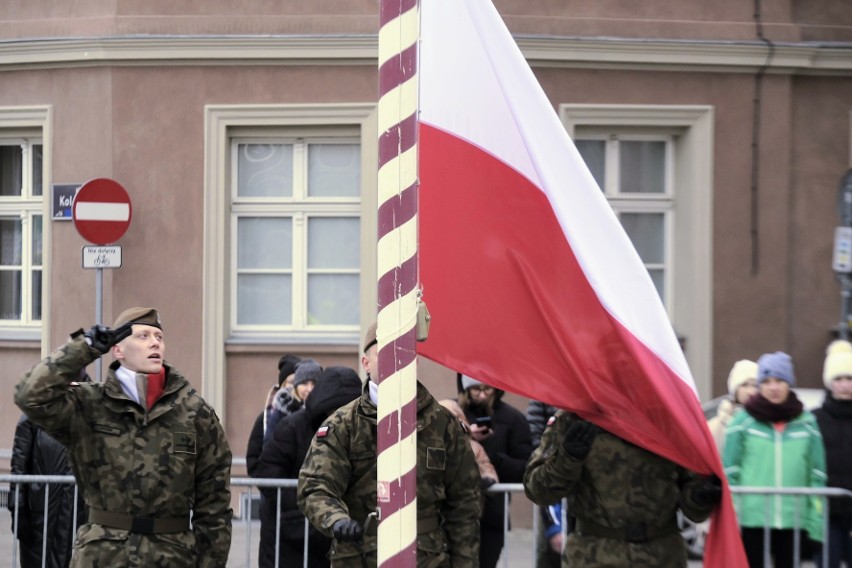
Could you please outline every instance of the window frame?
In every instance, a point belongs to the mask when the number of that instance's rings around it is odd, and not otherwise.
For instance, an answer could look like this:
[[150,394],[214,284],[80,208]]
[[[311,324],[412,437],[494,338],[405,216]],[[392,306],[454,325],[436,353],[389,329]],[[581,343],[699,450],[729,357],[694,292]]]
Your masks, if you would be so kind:
[[[574,137],[579,140],[596,140],[604,142],[605,162],[604,186],[601,190],[618,218],[624,213],[651,214],[663,213],[664,246],[662,263],[649,263],[642,259],[647,270],[663,268],[663,302],[670,317],[672,317],[674,301],[677,291],[674,285],[674,272],[676,268],[674,256],[673,243],[676,214],[675,207],[675,197],[676,191],[674,179],[676,132],[668,128],[654,128],[649,126],[643,129],[610,127],[580,126],[575,129]],[[621,184],[620,149],[622,141],[661,142],[665,143],[664,154],[663,193],[622,192],[620,188]]]
[[[341,129],[338,137],[329,136],[327,132],[319,132],[317,136],[312,136],[311,128],[283,129],[278,135],[259,136],[242,136],[237,128],[230,139],[231,151],[231,171],[236,173],[240,144],[294,144],[293,196],[289,197],[240,197],[237,174],[230,176],[231,215],[230,220],[230,297],[229,306],[230,335],[232,339],[256,339],[260,336],[271,337],[289,335],[291,340],[298,340],[323,342],[323,335],[357,333],[361,324],[345,325],[311,325],[308,321],[308,276],[321,270],[308,268],[308,231],[309,219],[327,217],[361,219],[361,197],[308,196],[309,147],[313,144],[361,144],[356,128]],[[243,217],[262,218],[279,218],[288,217],[292,220],[293,250],[292,265],[288,272],[292,275],[291,299],[292,315],[291,324],[240,324],[238,317],[238,292],[237,281],[241,271],[238,267],[238,220]],[[361,276],[360,262],[355,269],[334,269],[335,274],[349,273]],[[359,259],[364,254],[360,250]]]
[[[672,235],[667,244],[672,270],[666,282],[666,308],[675,329],[687,339],[686,355],[700,396],[707,399],[712,395],[713,299],[712,273],[713,243],[713,179],[714,107],[702,105],[626,105],[560,104],[558,115],[572,139],[577,131],[607,130],[623,132],[624,136],[645,132],[673,135],[671,171],[667,173],[672,184],[672,213],[667,220],[667,230]],[[619,207],[642,207],[631,200],[620,200]]]
[[[48,106],[32,106],[28,107],[0,107],[0,144],[26,144],[27,150],[22,157],[21,179],[23,192],[20,196],[0,196],[0,217],[21,219],[22,223],[22,255],[20,268],[16,267],[8,270],[21,270],[22,317],[18,319],[0,319],[0,341],[18,342],[39,341],[43,353],[48,350],[46,329],[49,329],[50,305],[50,254],[51,226],[49,213],[51,180],[50,172],[52,107]],[[34,195],[32,184],[33,178],[32,147],[42,145],[41,195]],[[41,319],[33,318],[33,277],[35,272],[41,272]],[[36,265],[33,253],[33,230],[36,217],[41,217],[41,263]]]
[[359,300],[360,314],[360,329],[365,329],[372,321],[376,313],[377,275],[376,253],[377,241],[377,202],[378,124],[376,103],[341,103],[333,104],[229,105],[206,105],[204,110],[205,130],[204,233],[204,273],[202,297],[202,375],[202,396],[220,411],[220,415],[225,422],[226,396],[226,350],[265,350],[282,346],[300,346],[313,352],[351,352],[360,344],[359,330],[307,334],[285,333],[259,333],[239,335],[231,334],[229,301],[231,284],[229,276],[230,222],[231,137],[236,133],[243,137],[267,137],[273,132],[300,128],[337,137],[341,131],[353,132],[356,127],[361,145],[361,172],[360,237],[361,267]]

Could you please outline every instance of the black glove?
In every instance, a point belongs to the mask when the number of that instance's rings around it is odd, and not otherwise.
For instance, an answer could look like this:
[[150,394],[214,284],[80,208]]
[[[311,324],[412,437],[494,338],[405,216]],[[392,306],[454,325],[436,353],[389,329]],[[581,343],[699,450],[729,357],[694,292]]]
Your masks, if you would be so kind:
[[132,334],[132,323],[127,323],[114,330],[99,324],[93,326],[83,334],[91,346],[105,355],[113,346]]
[[597,432],[597,427],[593,424],[584,420],[574,420],[568,426],[562,441],[562,445],[566,453],[578,460],[584,460],[588,455]]
[[483,492],[489,488],[493,485],[497,483],[497,480],[491,477],[481,477],[480,488]]
[[332,530],[333,535],[336,540],[342,542],[353,542],[361,540],[363,531],[359,523],[350,518],[342,519],[334,523]]
[[692,493],[692,500],[700,507],[715,507],[721,501],[722,491],[722,483],[718,476],[714,475],[700,480],[694,487]]

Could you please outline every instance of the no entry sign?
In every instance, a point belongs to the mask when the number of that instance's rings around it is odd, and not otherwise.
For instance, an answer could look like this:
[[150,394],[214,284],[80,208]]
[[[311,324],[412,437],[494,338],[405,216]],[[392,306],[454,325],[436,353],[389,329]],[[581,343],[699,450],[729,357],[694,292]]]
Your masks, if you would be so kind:
[[124,234],[130,225],[132,210],[130,199],[126,191],[120,184],[113,180],[105,178],[98,178],[85,183],[79,190],[73,203],[73,221],[78,232],[85,240],[97,245],[105,245],[114,243]]

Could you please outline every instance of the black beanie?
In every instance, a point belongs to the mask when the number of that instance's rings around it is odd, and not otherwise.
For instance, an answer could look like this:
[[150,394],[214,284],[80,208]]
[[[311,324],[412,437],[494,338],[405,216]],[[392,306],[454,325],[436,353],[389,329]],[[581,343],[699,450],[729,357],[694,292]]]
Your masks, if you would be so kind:
[[278,386],[280,387],[284,382],[288,376],[295,373],[295,369],[300,360],[297,356],[286,354],[279,359],[278,366],[279,371],[278,380]]

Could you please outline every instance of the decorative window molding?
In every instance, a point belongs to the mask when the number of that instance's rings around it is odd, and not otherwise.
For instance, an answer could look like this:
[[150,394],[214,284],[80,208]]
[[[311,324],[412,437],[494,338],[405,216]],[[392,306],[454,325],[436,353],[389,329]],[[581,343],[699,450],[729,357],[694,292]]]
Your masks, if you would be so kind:
[[[263,345],[286,344],[330,346],[339,345],[358,346],[360,329],[364,329],[375,315],[376,273],[376,188],[377,138],[376,104],[346,104],[264,105],[209,105],[205,107],[204,255],[202,395],[224,416],[225,410],[225,344]],[[234,322],[236,294],[231,274],[236,243],[234,218],[253,214],[294,214],[304,219],[306,214],[356,216],[360,218],[359,235],[360,263],[358,273],[360,280],[359,306],[360,318],[358,323],[310,330],[304,319],[296,327],[239,325]],[[360,143],[360,195],[350,199],[327,200],[315,199],[311,209],[306,209],[291,199],[234,199],[234,143],[240,141],[297,140],[304,135],[316,135],[323,133],[335,140],[351,140]]]
[[3,173],[0,185],[0,244],[0,288],[0,341],[40,341],[43,353],[48,350],[46,329],[49,329],[50,299],[49,283],[51,220],[49,212],[51,180],[50,176],[52,108],[48,106],[0,107],[0,158],[3,162]]

